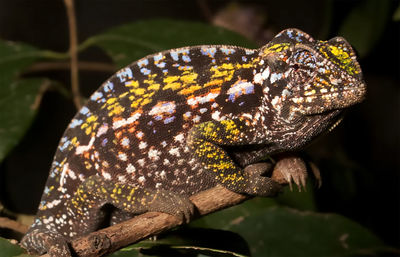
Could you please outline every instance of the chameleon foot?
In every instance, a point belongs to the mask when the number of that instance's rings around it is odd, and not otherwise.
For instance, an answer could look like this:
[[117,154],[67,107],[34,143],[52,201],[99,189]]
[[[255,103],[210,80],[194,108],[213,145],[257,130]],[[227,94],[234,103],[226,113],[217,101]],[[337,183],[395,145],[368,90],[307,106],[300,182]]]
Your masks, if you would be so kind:
[[151,202],[148,202],[148,211],[152,211],[161,212],[167,213],[177,217],[185,223],[189,223],[195,211],[195,207],[188,197],[180,195],[170,191],[160,190],[154,193],[155,197]]
[[35,229],[28,233],[21,241],[20,245],[27,250],[29,254],[37,255],[41,255],[47,252],[51,257],[70,257],[72,256],[69,249],[67,242],[64,237],[59,234],[55,232],[47,231],[43,231],[40,229]]
[[292,190],[292,181],[298,186],[300,192],[302,188],[306,189],[306,182],[308,175],[306,166],[303,160],[299,157],[289,156],[290,157],[285,157],[279,160],[276,164],[273,170],[272,174],[272,178],[276,181],[281,184],[289,184],[290,190]]

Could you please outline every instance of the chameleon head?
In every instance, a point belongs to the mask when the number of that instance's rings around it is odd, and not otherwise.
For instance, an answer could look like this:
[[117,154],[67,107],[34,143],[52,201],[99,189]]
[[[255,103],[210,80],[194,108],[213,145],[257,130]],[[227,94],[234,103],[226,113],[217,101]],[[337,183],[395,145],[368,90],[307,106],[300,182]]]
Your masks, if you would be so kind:
[[267,68],[259,73],[259,80],[263,81],[264,89],[268,91],[269,101],[275,110],[288,121],[304,116],[319,114],[342,109],[362,101],[366,93],[366,87],[362,77],[361,69],[356,59],[356,54],[348,42],[343,37],[336,37],[326,41],[315,40],[307,34],[297,29],[286,29],[278,34],[273,40],[262,48],[260,52],[262,62],[267,62]]

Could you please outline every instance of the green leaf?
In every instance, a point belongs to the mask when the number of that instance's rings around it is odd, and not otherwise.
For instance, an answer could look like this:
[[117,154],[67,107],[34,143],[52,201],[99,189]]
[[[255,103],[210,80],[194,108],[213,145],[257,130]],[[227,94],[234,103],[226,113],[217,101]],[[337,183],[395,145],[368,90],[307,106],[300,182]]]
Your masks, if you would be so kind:
[[47,52],[39,50],[31,46],[24,44],[0,41],[0,163],[7,154],[20,140],[31,123],[36,112],[32,106],[38,93],[41,84],[43,83],[41,79],[33,79],[19,80],[18,77],[24,69],[40,58],[47,56]]
[[319,214],[314,212],[302,211],[276,206],[270,207],[258,199],[254,199],[243,204],[202,218],[200,220],[193,222],[193,226],[211,227],[215,229],[222,229],[231,231],[237,233],[245,239],[251,250],[251,256],[355,256],[361,254],[375,254],[383,249],[389,251],[378,238],[366,229],[354,222],[342,216],[334,214]]
[[298,187],[294,183],[292,191],[287,185],[284,189],[283,193],[279,195],[275,200],[281,205],[293,208],[300,210],[316,211],[317,209],[315,201],[315,195],[314,193],[315,189],[315,185],[309,181],[308,181],[305,189],[300,189],[303,191],[299,191]]
[[97,35],[86,40],[80,47],[81,50],[87,47],[95,45],[106,51],[107,53],[120,68],[149,54],[155,53],[163,50],[187,46],[207,44],[220,44],[237,45],[252,48],[257,46],[238,34],[222,28],[201,23],[185,21],[178,21],[162,19],[156,20],[149,20],[132,23],[113,28],[102,34]]
[[378,41],[383,33],[390,14],[390,7],[391,1],[384,1],[368,0],[362,2],[354,9],[352,11],[344,21],[339,31],[339,35],[343,36],[347,40],[355,47],[361,57],[366,56]]
[[396,10],[393,15],[393,21],[400,21],[400,3],[397,8],[396,9]]
[[[196,256],[199,254],[210,256],[231,256],[240,257],[249,256],[249,250],[246,241],[234,232],[211,229],[193,228],[184,228],[182,229],[176,230],[160,236],[155,240],[146,240],[122,249],[121,250],[110,255],[115,257],[142,256]],[[222,237],[224,240],[220,240]]]
[[34,108],[33,104],[39,91],[40,86],[44,83],[42,79],[28,79],[14,82],[8,85],[1,85],[0,90],[0,162],[4,158],[11,149],[16,145],[26,132],[34,118],[37,110]]
[[0,256],[3,257],[14,257],[23,254],[24,250],[22,248],[15,244],[10,243],[10,241],[4,238],[0,237]]

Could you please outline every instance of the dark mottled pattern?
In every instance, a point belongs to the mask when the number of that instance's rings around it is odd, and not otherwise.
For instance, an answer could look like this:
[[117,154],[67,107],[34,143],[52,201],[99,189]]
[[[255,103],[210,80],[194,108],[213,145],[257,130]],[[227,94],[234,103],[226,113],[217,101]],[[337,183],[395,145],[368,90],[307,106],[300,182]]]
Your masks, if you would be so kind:
[[187,47],[170,50],[148,56],[119,71],[98,89],[70,123],[58,147],[35,222],[21,244],[31,252],[42,253],[49,250],[44,242],[54,245],[61,257],[70,255],[65,248],[66,241],[95,230],[105,216],[105,204],[110,204],[122,211],[113,213],[113,221],[123,220],[117,213],[135,214],[147,211],[162,211],[189,219],[194,209],[187,197],[219,183],[233,191],[254,195],[267,196],[272,194],[279,188],[271,179],[243,172],[243,166],[259,161],[269,154],[296,149],[303,146],[319,134],[335,125],[341,110],[361,101],[366,93],[360,67],[350,46],[343,38],[337,37],[327,41],[315,40],[305,33],[295,29],[288,29],[283,31],[264,47],[254,50],[222,45]]

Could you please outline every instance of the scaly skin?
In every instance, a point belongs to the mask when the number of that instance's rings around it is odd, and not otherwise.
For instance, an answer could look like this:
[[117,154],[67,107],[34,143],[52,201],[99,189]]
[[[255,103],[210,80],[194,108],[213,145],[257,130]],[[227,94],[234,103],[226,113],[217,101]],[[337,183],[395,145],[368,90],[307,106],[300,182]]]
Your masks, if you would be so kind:
[[160,211],[180,216],[188,221],[193,212],[193,206],[188,199],[189,196],[219,184],[235,192],[258,196],[273,196],[280,188],[276,182],[255,172],[245,171],[244,166],[257,163],[268,155],[299,149],[335,124],[342,110],[363,100],[366,90],[360,67],[350,46],[343,38],[337,37],[327,41],[314,40],[304,32],[294,29],[283,30],[264,47],[254,50],[222,45],[187,47],[166,51],[148,56],[119,71],[101,86],[73,119],[65,132],[57,149],[35,221],[21,244],[31,253],[41,254],[47,251],[53,256],[71,256],[66,242],[95,230],[105,217],[103,204],[111,204],[119,210],[114,212],[112,221],[122,221],[121,213],[134,215],[148,211]]

